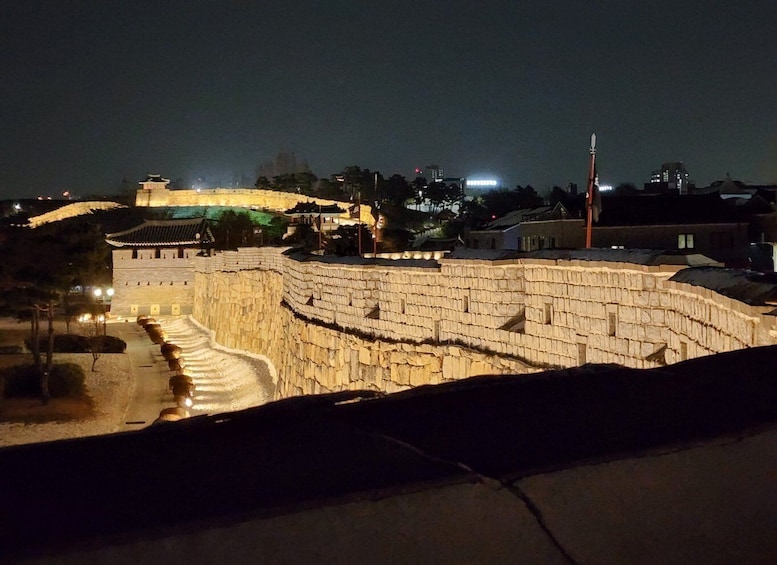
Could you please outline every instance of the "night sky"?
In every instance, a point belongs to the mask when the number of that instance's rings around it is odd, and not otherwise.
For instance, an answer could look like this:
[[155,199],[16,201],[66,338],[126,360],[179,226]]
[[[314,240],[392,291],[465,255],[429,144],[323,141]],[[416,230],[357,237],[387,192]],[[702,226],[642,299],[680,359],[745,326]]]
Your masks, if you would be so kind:
[[198,178],[223,185],[242,175],[254,182],[257,165],[281,151],[293,151],[321,177],[351,165],[412,177],[414,168],[436,163],[450,176],[494,175],[510,186],[530,184],[541,190],[571,182],[585,183],[590,133],[597,132],[599,172],[603,183],[633,182],[640,187],[663,161],[684,161],[692,179],[702,186],[727,175],[748,182],[777,182],[777,49],[774,42],[777,2],[577,0],[318,1],[6,0],[0,5],[0,199],[42,194],[116,192],[123,177],[135,182],[152,172],[191,183]]

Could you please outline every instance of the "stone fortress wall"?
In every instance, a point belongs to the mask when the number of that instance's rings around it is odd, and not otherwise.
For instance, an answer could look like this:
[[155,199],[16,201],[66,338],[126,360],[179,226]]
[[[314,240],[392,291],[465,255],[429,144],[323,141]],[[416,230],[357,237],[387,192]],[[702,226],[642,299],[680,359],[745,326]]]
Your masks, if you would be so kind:
[[123,208],[124,206],[115,202],[109,201],[85,201],[81,202],[73,202],[51,211],[37,216],[29,218],[29,227],[35,228],[41,225],[62,220],[73,217],[90,214],[97,210],[108,210],[116,208]]
[[[298,202],[315,202],[324,206],[335,204],[347,210],[341,217],[349,218],[347,211],[348,203],[344,202],[322,199],[286,192],[249,188],[227,188],[179,190],[172,190],[159,186],[150,189],[146,188],[137,189],[136,198],[136,206],[145,207],[172,206],[224,206],[265,209],[280,212],[293,208]],[[362,202],[360,212],[360,218],[362,222],[371,225],[375,222],[371,214],[371,207]]]
[[[134,252],[128,249],[113,250],[113,285],[115,293],[111,302],[111,311],[114,316],[165,315],[191,314],[194,292],[194,273],[192,259],[200,249],[194,248],[142,248]],[[136,205],[143,207],[170,206],[225,206],[282,211],[292,208],[300,201],[316,202],[322,205],[336,204],[347,209],[347,203],[316,199],[292,193],[254,189],[227,189],[169,190],[163,182],[151,182],[136,192]],[[371,224],[373,220],[368,206],[362,204],[360,214],[362,221]],[[94,203],[79,203],[81,212],[92,210]],[[345,212],[342,217],[350,221],[349,213]],[[50,212],[44,220],[52,221]]]
[[360,388],[392,392],[414,386],[444,382],[481,374],[519,374],[550,367],[570,367],[588,363],[615,363],[639,369],[724,351],[775,343],[774,317],[766,314],[774,308],[748,306],[706,289],[668,280],[680,267],[648,267],[634,264],[564,260],[519,259],[496,261],[460,259],[366,262],[284,255],[281,248],[246,248],[195,259],[193,318],[215,331],[217,342],[268,356],[277,367],[279,397]]
[[126,249],[117,249],[112,251],[113,263],[113,281],[114,295],[111,302],[111,314],[125,316],[152,315],[172,315],[191,314],[194,295],[194,258],[199,250],[195,248],[144,248],[136,250]]

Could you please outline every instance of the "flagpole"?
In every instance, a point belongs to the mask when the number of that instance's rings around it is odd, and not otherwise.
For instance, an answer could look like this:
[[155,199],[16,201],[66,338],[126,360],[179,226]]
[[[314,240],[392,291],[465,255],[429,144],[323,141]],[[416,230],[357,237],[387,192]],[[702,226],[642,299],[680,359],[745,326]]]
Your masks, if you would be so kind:
[[592,242],[593,201],[593,193],[595,177],[596,135],[594,132],[591,136],[590,157],[589,175],[588,182],[586,207],[587,209],[586,240],[585,247],[586,249],[591,248]]
[[358,241],[358,251],[359,257],[362,257],[362,235],[360,213],[360,206],[361,202],[360,197],[360,191],[358,191],[357,196],[357,219]]
[[[380,214],[378,211],[375,221],[373,231],[373,257],[377,259],[377,247],[378,227],[378,223]],[[377,210],[379,210],[378,203],[377,187],[378,181],[378,172],[376,171],[374,175],[374,191],[373,195]]]

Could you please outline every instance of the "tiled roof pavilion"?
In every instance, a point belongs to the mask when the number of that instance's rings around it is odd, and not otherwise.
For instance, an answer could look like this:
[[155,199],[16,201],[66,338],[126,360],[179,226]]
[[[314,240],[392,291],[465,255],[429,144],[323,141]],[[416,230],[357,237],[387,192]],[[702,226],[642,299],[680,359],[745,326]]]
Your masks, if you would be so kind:
[[291,216],[312,214],[313,215],[340,215],[346,211],[335,204],[325,205],[320,205],[315,202],[298,202],[294,207],[285,211],[284,214]]
[[206,220],[201,218],[193,219],[169,220],[146,220],[142,224],[131,229],[106,235],[107,244],[117,247],[166,247],[199,245],[213,243],[214,239]]

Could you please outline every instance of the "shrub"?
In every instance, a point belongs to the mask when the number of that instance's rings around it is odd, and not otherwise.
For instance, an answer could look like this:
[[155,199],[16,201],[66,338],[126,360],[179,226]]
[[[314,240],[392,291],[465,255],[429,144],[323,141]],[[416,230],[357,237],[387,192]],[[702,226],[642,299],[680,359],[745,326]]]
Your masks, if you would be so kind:
[[[54,339],[54,347],[53,351],[56,353],[87,353],[91,352],[90,339],[96,339],[81,335],[71,334],[55,334]],[[102,346],[101,353],[123,353],[126,349],[127,345],[125,341],[114,336],[99,336],[102,341]],[[47,338],[40,338],[40,350],[45,351],[47,347]],[[25,341],[26,348],[31,349],[32,342],[29,336]]]
[[140,326],[145,328],[148,324],[151,324],[156,323],[156,319],[152,317],[146,316],[139,316],[137,320],[137,324]]
[[[84,336],[72,334],[54,334],[54,352],[61,353],[80,353],[89,351],[89,346],[88,339]],[[41,339],[41,351],[45,350],[46,346],[46,341]]]
[[120,338],[113,336],[104,336],[103,341],[102,353],[124,353],[127,347],[127,343]]
[[145,329],[151,340],[155,344],[160,345],[166,341],[166,334],[162,328],[160,324],[156,323],[146,324]]
[[19,354],[23,353],[23,347],[19,345],[5,345],[0,347],[0,354]]
[[[49,390],[52,398],[79,397],[85,395],[85,376],[83,370],[79,365],[70,363],[53,365],[49,381]],[[5,378],[4,397],[37,397],[41,395],[39,377],[34,365],[17,365],[0,371]]]
[[165,360],[168,361],[179,358],[183,349],[179,346],[168,342],[161,343],[160,350],[162,355]]
[[69,363],[55,365],[52,369],[52,373],[50,377],[49,384],[50,392],[53,398],[64,397],[78,397],[84,395],[86,391],[85,386],[85,375],[83,370],[80,365]]

